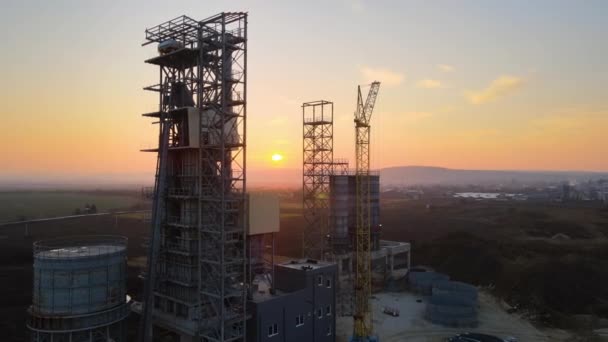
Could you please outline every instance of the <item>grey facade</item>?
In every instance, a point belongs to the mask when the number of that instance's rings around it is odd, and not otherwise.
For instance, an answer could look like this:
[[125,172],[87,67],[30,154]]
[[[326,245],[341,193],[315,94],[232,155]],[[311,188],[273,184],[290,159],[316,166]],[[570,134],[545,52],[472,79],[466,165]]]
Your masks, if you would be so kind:
[[[352,237],[356,228],[356,178],[354,174],[346,175],[334,175],[330,176],[330,231],[332,247],[334,251],[339,253],[352,250]],[[381,226],[380,221],[380,180],[379,175],[369,175],[370,185],[371,232],[372,250],[379,250],[379,246],[380,230]]]
[[251,319],[247,323],[248,339],[252,341],[285,342],[335,342],[336,321],[335,317],[337,268],[335,264],[313,260],[295,260],[275,266],[274,290],[272,294],[267,291],[257,291],[249,303],[248,311],[251,315]]

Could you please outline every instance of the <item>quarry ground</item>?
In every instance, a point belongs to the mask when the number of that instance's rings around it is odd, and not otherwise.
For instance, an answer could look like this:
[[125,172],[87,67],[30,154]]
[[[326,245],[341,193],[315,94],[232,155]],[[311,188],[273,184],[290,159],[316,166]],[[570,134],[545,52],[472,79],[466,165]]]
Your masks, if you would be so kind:
[[[385,292],[375,294],[372,301],[374,328],[376,333],[382,342],[410,341],[415,342],[434,342],[445,341],[445,338],[462,332],[471,331],[490,334],[500,337],[514,336],[521,342],[534,341],[543,342],[556,341],[567,341],[570,335],[564,331],[556,329],[540,329],[534,326],[526,320],[515,314],[510,314],[488,293],[480,293],[479,302],[479,326],[475,328],[466,328],[460,329],[448,328],[428,322],[423,318],[425,307],[424,301],[418,302],[424,297],[408,292]],[[352,317],[337,317],[337,341],[347,341],[349,336],[352,335],[353,323]],[[386,305],[400,310],[400,316],[396,317],[390,316],[381,312]]]

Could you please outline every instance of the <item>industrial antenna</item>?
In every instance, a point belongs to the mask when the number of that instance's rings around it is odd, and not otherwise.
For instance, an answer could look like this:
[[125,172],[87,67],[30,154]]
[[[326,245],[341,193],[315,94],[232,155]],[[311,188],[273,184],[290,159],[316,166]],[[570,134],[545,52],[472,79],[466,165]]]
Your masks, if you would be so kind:
[[354,330],[351,342],[366,342],[377,341],[377,337],[373,336],[372,315],[369,299],[371,295],[371,245],[370,241],[371,235],[371,205],[370,186],[371,182],[370,171],[370,121],[381,82],[374,81],[371,85],[364,104],[360,86],[358,86],[357,106],[354,117],[356,138],[356,221],[355,244],[356,263],[355,286],[355,297]]
[[333,102],[321,100],[312,102],[303,103],[302,107],[303,119],[303,214],[305,221],[305,229],[303,233],[303,256],[308,258],[325,259],[325,254],[329,252],[328,246],[329,234],[329,204],[330,176],[333,172],[334,167],[333,156]]
[[247,48],[247,12],[224,12],[201,21],[182,16],[145,30],[146,39],[143,45],[157,44],[158,55],[145,62],[159,67],[159,82],[143,89],[159,93],[159,106],[157,111],[143,115],[159,120],[159,147],[146,151],[158,153],[150,245],[143,306],[138,309],[142,314],[139,339],[145,342],[152,341],[152,325],[163,327],[191,340],[218,341],[244,341],[246,334],[246,236],[244,215],[246,186]]

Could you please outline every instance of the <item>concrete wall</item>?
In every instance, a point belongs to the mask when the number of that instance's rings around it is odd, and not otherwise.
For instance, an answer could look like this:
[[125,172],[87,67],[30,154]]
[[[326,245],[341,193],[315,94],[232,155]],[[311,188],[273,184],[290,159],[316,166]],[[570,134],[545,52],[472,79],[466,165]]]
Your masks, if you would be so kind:
[[[332,236],[332,240],[333,248],[340,250],[349,249],[350,241],[356,229],[356,177],[353,175],[335,175],[330,177],[330,229]],[[371,175],[369,179],[370,183],[370,198],[372,241],[372,249],[376,251],[379,247],[380,225],[380,180],[378,175]]]
[[274,194],[255,192],[250,192],[248,195],[248,235],[266,234],[275,232],[279,232],[280,221],[279,200],[278,196]]
[[[309,269],[296,268],[279,265],[275,266],[275,288],[280,292],[269,299],[257,302],[253,301],[249,303],[249,312],[253,315],[248,324],[248,336],[250,341],[289,342],[299,341],[304,342],[316,341],[335,342],[336,276],[337,268],[335,264],[329,264],[317,268]],[[276,323],[278,334],[269,336],[269,327],[273,330]],[[297,325],[299,315],[303,315],[303,325]]]

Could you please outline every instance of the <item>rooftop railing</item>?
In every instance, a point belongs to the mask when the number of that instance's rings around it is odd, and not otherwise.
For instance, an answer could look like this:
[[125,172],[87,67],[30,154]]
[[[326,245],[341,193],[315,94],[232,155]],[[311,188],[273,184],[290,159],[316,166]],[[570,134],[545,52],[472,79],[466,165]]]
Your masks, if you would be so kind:
[[90,236],[76,236],[61,238],[38,241],[33,244],[33,249],[34,257],[49,259],[64,259],[86,257],[113,253],[126,250],[128,239],[122,236],[104,235],[92,235]]

